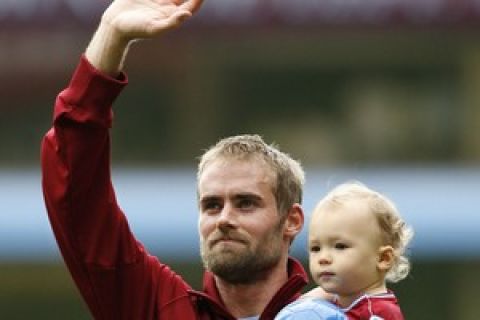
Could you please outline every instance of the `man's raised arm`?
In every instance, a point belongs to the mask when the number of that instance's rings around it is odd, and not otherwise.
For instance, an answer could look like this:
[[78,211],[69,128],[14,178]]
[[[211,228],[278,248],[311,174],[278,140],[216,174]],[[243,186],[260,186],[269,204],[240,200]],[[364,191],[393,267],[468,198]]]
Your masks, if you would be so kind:
[[154,319],[160,315],[165,316],[163,309],[173,298],[185,296],[188,285],[178,279],[168,268],[164,268],[154,257],[149,256],[131,233],[126,218],[117,204],[110,176],[110,130],[112,119],[111,105],[127,82],[126,76],[120,71],[130,43],[134,40],[154,37],[178,25],[201,5],[201,0],[180,1],[176,0],[115,0],[105,12],[99,27],[80,62],[67,88],[60,93],[55,102],[53,125],[42,142],[42,181],[45,201],[52,228],[64,259],[75,282],[95,319]]
[[180,0],[115,0],[104,13],[102,17],[101,22],[94,36],[85,53],[87,59],[94,67],[103,72],[113,76],[117,76],[123,66],[124,59],[127,53],[129,44],[135,40],[151,38],[158,36],[164,32],[181,24],[184,20],[192,15],[201,5],[204,0],[189,0],[184,2]]

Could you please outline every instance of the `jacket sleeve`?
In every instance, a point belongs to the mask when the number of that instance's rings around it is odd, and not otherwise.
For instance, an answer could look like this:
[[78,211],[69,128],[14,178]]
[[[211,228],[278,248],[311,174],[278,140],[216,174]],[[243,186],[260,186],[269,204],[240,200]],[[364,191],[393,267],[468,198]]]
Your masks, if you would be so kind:
[[166,266],[159,263],[157,259],[147,254],[141,244],[136,241],[129,228],[126,218],[117,203],[111,181],[110,166],[110,140],[109,131],[112,120],[111,105],[127,82],[126,76],[122,75],[117,79],[113,79],[95,70],[83,56],[69,85],[57,98],[55,104],[53,125],[44,138],[42,145],[42,182],[45,201],[51,225],[61,252],[75,282],[95,319],[152,319],[159,308],[158,304],[163,304],[184,294],[189,287]]

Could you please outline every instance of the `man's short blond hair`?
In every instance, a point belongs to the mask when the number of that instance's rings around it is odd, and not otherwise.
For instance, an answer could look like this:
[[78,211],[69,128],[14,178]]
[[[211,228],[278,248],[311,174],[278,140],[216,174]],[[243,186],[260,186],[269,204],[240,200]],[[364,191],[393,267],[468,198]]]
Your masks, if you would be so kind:
[[272,190],[276,200],[278,209],[281,214],[285,214],[295,203],[301,204],[305,175],[300,163],[292,158],[287,154],[279,150],[276,146],[267,144],[259,135],[238,135],[225,138],[221,140],[207,150],[200,158],[197,174],[197,181],[199,181],[202,174],[207,166],[214,161],[220,159],[225,160],[260,161],[266,164],[266,167],[270,170],[273,177]]

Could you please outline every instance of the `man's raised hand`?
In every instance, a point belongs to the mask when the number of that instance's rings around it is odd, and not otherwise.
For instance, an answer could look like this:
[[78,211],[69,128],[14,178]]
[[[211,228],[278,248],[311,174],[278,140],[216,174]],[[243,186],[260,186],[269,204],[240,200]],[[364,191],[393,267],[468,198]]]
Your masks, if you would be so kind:
[[87,60],[96,68],[101,71],[114,77],[118,75],[123,66],[124,60],[128,51],[128,46],[133,40],[153,38],[179,25],[186,19],[199,9],[204,0],[114,0],[103,14],[101,22],[85,53]]
[[179,25],[186,19],[190,17],[202,4],[203,0],[189,0],[185,1],[181,0],[115,0],[105,12],[102,18],[102,22],[107,24],[114,29],[118,36],[125,41],[155,37],[163,32]]

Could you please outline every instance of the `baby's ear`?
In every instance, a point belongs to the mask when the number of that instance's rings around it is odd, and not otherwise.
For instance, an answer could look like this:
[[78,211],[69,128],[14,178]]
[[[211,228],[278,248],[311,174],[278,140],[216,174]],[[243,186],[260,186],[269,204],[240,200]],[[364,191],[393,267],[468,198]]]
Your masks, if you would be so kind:
[[379,256],[377,266],[378,269],[386,272],[391,269],[394,263],[395,257],[395,255],[393,247],[389,245],[385,246],[381,246],[379,249]]

